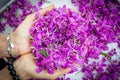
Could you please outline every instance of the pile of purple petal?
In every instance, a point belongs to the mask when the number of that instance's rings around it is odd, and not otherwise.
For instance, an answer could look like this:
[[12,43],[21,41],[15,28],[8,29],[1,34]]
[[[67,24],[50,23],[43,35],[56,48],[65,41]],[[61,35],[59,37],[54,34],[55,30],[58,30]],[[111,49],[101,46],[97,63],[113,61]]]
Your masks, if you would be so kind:
[[[82,67],[81,71],[85,73],[86,75],[83,79],[83,80],[87,80],[91,79],[93,80],[97,80],[105,78],[107,74],[108,75],[111,75],[110,70],[107,69],[113,69],[112,65],[118,65],[113,67],[116,69],[120,69],[119,62],[120,61],[112,60],[112,56],[117,55],[116,49],[114,49],[107,53],[104,53],[104,51],[108,51],[110,47],[106,46],[111,43],[117,43],[119,48],[120,46],[120,12],[119,5],[111,0],[108,1],[104,0],[72,0],[72,1],[79,9],[79,13],[75,12],[73,12],[70,10],[66,11],[66,7],[64,6],[61,8],[55,9],[50,12],[45,16],[38,16],[38,18],[35,22],[30,32],[33,38],[33,44],[32,42],[33,49],[33,53],[37,59],[36,64],[38,67],[37,72],[42,72],[40,71],[44,70],[48,71],[50,74],[54,73],[55,69],[71,67],[73,72],[77,70],[76,64],[81,66]],[[119,71],[113,71],[112,75],[116,76],[114,77],[110,77],[109,79],[117,80],[119,75],[118,76]],[[102,60],[99,61],[101,55],[103,55]],[[93,59],[93,63],[90,63],[91,59]],[[101,75],[105,77],[102,78]]]
[[[86,62],[84,64],[81,71],[85,73],[86,76],[82,79],[85,80],[119,80],[120,72],[120,62],[119,51],[117,54],[116,49],[113,49],[107,53],[103,52],[106,51],[109,49],[107,45],[108,44],[113,43],[117,43],[117,44],[120,49],[120,4],[116,1],[118,0],[71,0],[72,3],[76,6],[77,6],[80,13],[80,15],[81,15],[85,18],[86,22],[82,22],[85,24],[84,27],[85,28],[87,28],[85,32],[86,32],[87,36],[86,41],[88,37],[88,39],[91,44],[89,45],[87,44],[89,47],[87,54]],[[102,58],[102,60],[100,60],[101,57],[99,56],[103,55]],[[93,59],[92,63],[90,63],[91,61],[91,59]],[[113,59],[113,57],[116,57],[116,59]]]
[[[38,10],[38,8],[39,10],[41,6],[45,1],[46,0],[42,0],[38,1],[38,3],[34,5],[32,4],[31,4],[30,0],[15,0],[15,1],[11,6],[6,9],[8,10],[6,10],[1,14],[0,15],[1,17],[2,15],[0,23],[0,32],[3,32],[5,30],[5,26],[7,25],[12,28],[14,29],[18,27],[20,23],[24,20],[27,15],[32,13]],[[1,20],[4,19],[4,21]]]
[[[85,73],[85,78],[84,76],[83,80],[118,80],[120,75],[119,76],[120,70],[120,63],[118,55],[115,48],[107,53],[103,52],[109,50],[107,44],[112,43],[117,43],[119,48],[120,48],[120,6],[116,1],[118,0],[71,0],[71,1],[74,5],[78,7],[78,9],[79,13],[71,11],[72,10],[66,10],[66,7],[64,6],[61,8],[55,9],[50,12],[45,16],[38,16],[39,14],[37,15],[37,19],[34,24],[30,32],[33,38],[33,40],[32,44],[33,48],[32,51],[36,58],[36,64],[38,67],[37,72],[44,70],[48,71],[50,74],[54,73],[55,69],[71,67],[73,72],[77,70],[76,64],[81,66],[82,67],[81,71]],[[0,32],[4,31],[6,25],[11,26],[9,27],[16,28],[23,21],[26,16],[27,15],[38,10],[41,6],[45,0],[40,0],[37,5],[32,5],[29,0],[17,0],[2,14],[1,15],[3,19],[4,17],[4,21],[0,20]],[[119,60],[114,60],[112,59],[115,55]],[[100,61],[100,59],[101,54],[102,55],[102,59]],[[19,15],[18,12],[22,12]]]
[[81,34],[85,32],[82,31],[82,27],[80,26],[82,22],[80,21],[82,17],[77,12],[73,12],[69,9],[67,10],[66,6],[64,6],[61,8],[55,9],[46,14],[46,16],[38,16],[37,19],[34,24],[30,31],[31,34],[33,38],[32,47],[33,45],[33,53],[37,59],[36,64],[39,68],[38,67],[37,72],[41,72],[42,70],[46,70],[47,72],[51,74],[55,72],[53,71],[57,69],[71,67],[72,69],[71,71],[73,72],[77,70],[78,69],[74,66],[77,64],[81,64],[83,56],[84,58],[86,54],[81,52],[86,52],[87,50],[86,51],[87,46],[85,49],[83,49],[85,45],[84,46],[82,40],[84,33],[83,35]]
[[80,13],[83,17],[84,19],[85,17],[86,22],[83,23],[87,24],[83,26],[88,29],[85,30],[89,33],[88,36],[88,37],[92,35],[97,36],[96,41],[94,41],[99,43],[95,44],[93,45],[95,45],[103,49],[103,50],[107,50],[108,49],[106,45],[107,44],[112,42],[116,42],[118,43],[118,47],[120,47],[120,5],[115,1],[117,0],[71,0],[72,3],[76,6],[77,6]]

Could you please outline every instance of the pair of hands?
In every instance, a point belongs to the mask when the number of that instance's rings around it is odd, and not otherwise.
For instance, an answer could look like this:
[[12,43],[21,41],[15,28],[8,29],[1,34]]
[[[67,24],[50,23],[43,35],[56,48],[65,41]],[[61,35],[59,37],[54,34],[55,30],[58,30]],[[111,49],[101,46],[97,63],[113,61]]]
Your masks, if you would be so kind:
[[29,36],[29,34],[30,36],[29,31],[33,24],[36,19],[36,13],[40,13],[41,16],[44,16],[45,14],[53,9],[54,9],[54,5],[50,5],[49,7],[42,9],[35,13],[28,15],[24,20],[18,27],[13,33],[12,31],[11,38],[12,40],[15,45],[16,49],[12,52],[16,53],[13,55],[20,55],[21,57],[17,60],[15,61],[14,66],[16,70],[18,75],[19,75],[22,80],[26,80],[32,78],[50,79],[55,79],[60,76],[69,72],[70,70],[70,68],[64,69],[56,70],[54,74],[49,74],[45,71],[39,72],[41,73],[36,73],[35,71],[37,67],[35,64],[35,60],[34,57],[31,52],[31,40]]

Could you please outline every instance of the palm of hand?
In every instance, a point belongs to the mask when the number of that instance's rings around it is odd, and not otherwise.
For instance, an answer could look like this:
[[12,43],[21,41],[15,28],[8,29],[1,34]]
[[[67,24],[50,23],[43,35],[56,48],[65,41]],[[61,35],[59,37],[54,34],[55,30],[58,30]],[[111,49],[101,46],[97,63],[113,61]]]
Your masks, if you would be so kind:
[[15,31],[16,32],[14,32],[16,37],[15,37],[18,50],[18,52],[20,55],[24,55],[23,54],[31,52],[30,46],[31,40],[30,41],[29,31],[32,26],[33,22],[33,19],[30,14],[29,16],[25,18],[25,19],[19,26]]
[[[44,70],[38,74],[38,73],[35,72],[35,71],[37,67],[35,64],[35,59],[32,54],[33,53],[29,53],[31,52],[30,46],[31,42],[29,35],[29,31],[32,26],[35,19],[35,14],[32,14],[28,15],[25,19],[19,26],[12,34],[16,45],[17,45],[18,52],[19,54],[17,55],[22,55],[24,56],[19,57],[14,63],[14,66],[18,74],[18,76],[19,74],[22,80],[26,80],[30,78],[35,78],[48,79],[52,79],[52,80],[57,78],[57,77],[67,73],[71,70],[70,68],[64,69],[58,69],[53,73],[55,74],[49,74],[45,71]],[[41,16],[45,15],[46,13],[54,8],[54,5],[52,5],[39,11],[37,12],[39,12]],[[25,55],[23,55],[24,53]]]
[[32,78],[36,78],[40,79],[38,78],[45,79],[55,80],[57,77],[67,73],[71,70],[70,68],[64,69],[60,68],[62,69],[58,69],[53,73],[55,74],[50,74],[43,70],[42,72],[38,73],[36,72],[37,66],[35,64],[35,59],[32,54],[27,54],[21,57],[17,60],[15,62],[14,66],[18,74],[18,75],[22,75],[20,76],[22,80],[26,80]]

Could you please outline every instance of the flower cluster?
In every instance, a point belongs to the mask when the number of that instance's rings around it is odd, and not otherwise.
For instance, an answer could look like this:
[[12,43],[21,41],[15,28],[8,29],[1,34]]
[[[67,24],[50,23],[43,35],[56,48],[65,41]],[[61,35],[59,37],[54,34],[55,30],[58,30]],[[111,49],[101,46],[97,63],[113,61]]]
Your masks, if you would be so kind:
[[88,27],[89,33],[91,29],[90,37],[92,35],[93,35],[97,36],[97,40],[94,42],[98,42],[98,47],[104,49],[102,50],[106,50],[108,49],[106,45],[107,44],[113,42],[117,42],[120,46],[120,35],[119,37],[120,33],[120,11],[119,6],[116,2],[115,4],[112,0],[107,1],[105,0],[83,0],[85,1],[81,0],[72,0],[72,3],[76,5],[77,6],[78,6],[80,14],[83,15],[86,20],[86,24],[87,26],[84,26],[86,27],[88,26],[89,28]]
[[100,74],[98,78],[98,80],[119,80],[120,74],[119,75],[120,71],[120,62],[118,62],[114,61],[112,64],[108,65],[107,70],[106,68],[107,71],[103,73]]
[[[61,8],[55,9],[46,14],[46,16],[39,16],[39,14],[36,15],[37,19],[34,24],[30,31],[31,35],[32,35],[33,39],[32,45],[33,47],[32,51],[36,58],[36,64],[38,67],[37,72],[41,72],[44,69],[50,73],[50,74],[54,73],[55,69],[71,67],[72,69],[71,73],[72,72],[76,71],[77,69],[76,65],[80,65],[82,67],[81,71],[85,73],[87,75],[82,79],[85,80],[118,80],[118,78],[120,71],[120,62],[116,60],[112,60],[112,57],[117,55],[116,49],[113,49],[107,53],[103,52],[109,50],[107,44],[112,43],[117,43],[119,48],[120,48],[120,7],[118,3],[116,1],[112,0],[71,0],[71,1],[74,5],[78,7],[78,9],[79,13],[71,11],[72,10],[66,10],[66,7],[64,6]],[[8,25],[13,28],[15,28],[22,22],[26,15],[27,15],[38,10],[38,6],[41,7],[41,5],[47,0],[40,0],[37,5],[32,5],[29,0],[16,0],[2,15],[1,13],[2,17],[6,20],[4,21],[6,22],[0,21],[0,32],[4,31],[4,25]],[[103,55],[102,59],[100,59],[102,54]],[[22,12],[19,15],[18,12]]]
[[[87,34],[88,32],[87,39],[88,37],[90,41],[88,42],[91,42],[91,45],[88,45],[89,47],[87,55],[88,54],[87,62],[82,66],[82,73],[83,71],[86,75],[86,77],[82,79],[85,80],[118,80],[118,76],[119,70],[115,70],[120,68],[119,61],[115,60],[112,60],[112,57],[115,55],[117,55],[116,49],[114,49],[107,53],[103,53],[103,51],[107,51],[108,49],[108,48],[107,44],[112,43],[117,43],[119,48],[120,48],[120,12],[119,5],[116,1],[110,0],[71,0],[72,3],[76,6],[77,6],[80,13],[86,20],[87,21],[83,23],[87,24],[83,27],[87,28],[88,27],[88,29],[86,31]],[[100,54],[106,56],[101,60],[99,62],[100,57]],[[92,63],[88,63],[94,58],[95,59]],[[110,69],[114,71],[111,73]],[[117,65],[116,63],[113,63],[117,61]],[[96,55],[96,59],[95,57]],[[108,63],[110,64],[107,64]]]
[[[33,52],[37,60],[36,64],[37,64],[39,68],[38,67],[37,72],[39,72],[44,69],[48,71],[51,75],[53,73],[55,69],[59,68],[63,67],[61,68],[71,67],[73,72],[77,70],[76,65],[75,67],[76,64],[81,66],[82,68],[82,73],[83,71],[86,75],[85,79],[84,77],[83,79],[85,80],[90,79],[95,79],[100,80],[98,79],[104,78],[108,75],[110,75],[108,70],[108,66],[111,70],[112,66],[109,65],[115,65],[112,61],[112,56],[117,54],[115,49],[114,49],[108,53],[109,54],[102,52],[109,50],[107,44],[112,43],[118,43],[118,48],[120,44],[120,13],[119,6],[118,4],[111,1],[99,0],[83,0],[85,1],[79,0],[72,0],[72,1],[75,5],[79,7],[79,13],[73,12],[69,10],[67,12],[65,6],[61,8],[57,9],[55,9],[47,14],[46,16],[38,17],[38,20],[35,22],[33,27],[30,32],[33,37],[33,41],[32,45],[33,47]],[[119,71],[115,71],[111,74],[115,75],[119,73]],[[100,56],[100,55],[104,55],[106,57],[103,57],[99,62]],[[114,79],[115,80],[119,78],[114,77],[110,77],[110,79]],[[119,68],[119,66],[114,66],[115,69]],[[91,63],[90,64],[91,59],[95,60]],[[106,76],[104,77],[100,77],[101,75]],[[100,74],[100,75],[97,74],[101,73]]]
[[93,60],[92,61],[92,62],[83,66],[82,65],[82,70],[80,70],[86,74],[87,75],[83,77],[83,80],[119,80],[119,77],[120,73],[119,75],[120,71],[120,61],[119,62],[116,58],[115,60],[112,59],[114,55],[115,56],[118,57],[119,61],[120,59],[120,57],[118,56],[116,56],[116,51],[117,50],[113,49],[107,53],[111,53],[109,54],[102,53],[102,55],[105,55],[100,57],[103,57],[101,59]]
[[[84,46],[82,42],[83,36],[85,36],[84,34],[82,35],[81,33],[84,33],[81,26],[78,26],[81,24],[80,19],[83,17],[78,14],[79,13],[73,12],[70,9],[66,10],[66,6],[64,6],[61,8],[55,9],[46,14],[46,16],[37,16],[38,19],[35,22],[33,26],[30,31],[31,34],[33,38],[32,47],[33,45],[33,53],[37,59],[36,64],[39,68],[38,67],[37,72],[39,72],[43,70],[43,69],[48,71],[51,74],[55,72],[53,71],[60,68],[64,68],[71,67],[72,69],[72,71],[76,71],[78,69],[74,66],[77,64],[81,64],[82,60],[82,57],[85,57],[85,55],[84,53],[82,54],[81,52],[86,52],[87,50],[82,46]],[[82,47],[84,48],[81,48]]]
[[5,11],[1,14],[0,14],[5,21],[4,22],[0,22],[0,32],[4,31],[5,30],[3,26],[1,25],[8,25],[8,26],[13,28],[17,28],[18,26],[24,19],[27,15],[32,13],[33,12],[37,11],[45,1],[46,0],[42,0],[38,1],[38,4],[34,5],[31,4],[29,0],[15,0],[15,2],[9,7],[8,7],[6,11]]

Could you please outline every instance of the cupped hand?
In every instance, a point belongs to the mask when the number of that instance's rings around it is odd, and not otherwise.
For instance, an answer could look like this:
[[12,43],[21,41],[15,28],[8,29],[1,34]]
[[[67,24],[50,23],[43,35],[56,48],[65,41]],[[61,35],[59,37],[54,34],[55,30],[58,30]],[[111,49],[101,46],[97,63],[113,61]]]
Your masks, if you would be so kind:
[[32,14],[28,15],[18,27],[14,32],[13,31],[11,35],[13,42],[14,43],[16,48],[15,47],[14,54],[17,55],[21,55],[31,52],[31,47],[30,49],[31,44],[30,46],[31,42],[29,31],[33,24],[36,19],[36,13],[39,13],[41,15],[39,16],[44,16],[47,12],[51,11],[54,7],[54,5],[51,5],[46,8],[44,8],[40,10],[39,11]]
[[45,71],[43,71],[39,73],[36,72],[37,66],[35,64],[35,59],[33,55],[32,54],[32,53],[28,54],[22,56],[17,60],[14,62],[14,66],[16,71],[19,76],[20,76],[21,80],[26,80],[31,78],[38,79],[53,79],[51,80],[55,79],[60,76],[69,72],[70,70],[70,68],[64,69],[58,69],[53,73],[55,74],[50,74]]

